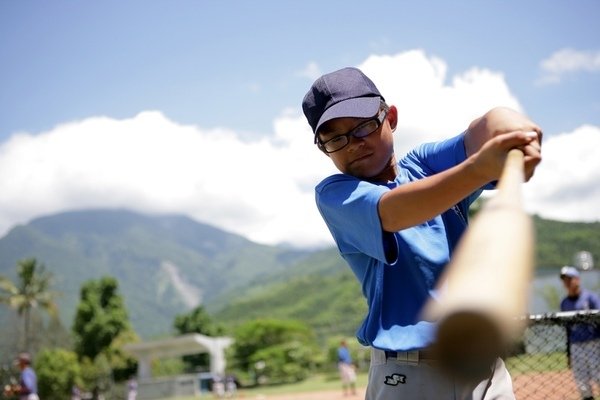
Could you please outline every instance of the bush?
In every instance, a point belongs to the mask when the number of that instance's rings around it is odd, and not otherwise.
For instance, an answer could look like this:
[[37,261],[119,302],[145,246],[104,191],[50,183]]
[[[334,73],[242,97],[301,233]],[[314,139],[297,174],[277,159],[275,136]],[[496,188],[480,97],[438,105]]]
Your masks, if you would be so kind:
[[312,354],[314,354],[314,349],[300,342],[289,342],[278,345],[275,345],[258,351],[251,356],[251,361],[256,365],[260,365],[263,367],[258,371],[259,378],[265,383],[276,384],[297,382],[306,379],[310,374],[312,367]]
[[70,398],[71,392],[74,385],[80,385],[80,367],[75,353],[64,349],[57,348],[43,350],[36,356],[35,368],[38,378],[38,390],[40,397],[46,400],[62,400],[66,398]]
[[247,322],[238,328],[235,335],[235,341],[230,355],[232,363],[240,376],[248,375],[252,379],[254,384],[297,382],[307,377],[317,361],[317,354],[314,333],[307,325],[298,321],[268,319]]

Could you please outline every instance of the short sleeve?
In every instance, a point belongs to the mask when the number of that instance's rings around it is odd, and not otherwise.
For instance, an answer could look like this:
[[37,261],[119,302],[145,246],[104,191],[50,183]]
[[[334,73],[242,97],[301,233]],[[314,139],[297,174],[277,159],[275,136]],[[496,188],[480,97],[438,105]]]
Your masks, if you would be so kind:
[[362,253],[384,262],[389,262],[389,249],[394,247],[387,242],[393,239],[393,235],[384,232],[381,226],[378,210],[378,204],[382,195],[391,189],[386,186],[363,181],[348,175],[338,174],[327,178],[316,187],[316,198],[317,206],[336,242],[341,254]]

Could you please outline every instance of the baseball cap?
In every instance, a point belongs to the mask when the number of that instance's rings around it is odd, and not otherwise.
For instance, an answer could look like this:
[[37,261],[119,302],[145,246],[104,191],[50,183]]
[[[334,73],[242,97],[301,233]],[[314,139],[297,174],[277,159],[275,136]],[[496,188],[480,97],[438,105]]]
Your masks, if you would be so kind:
[[20,362],[23,362],[27,364],[30,364],[31,362],[31,357],[29,353],[25,352],[20,352],[14,361],[15,365],[16,364]]
[[580,276],[579,272],[575,267],[569,266],[563,266],[560,271],[560,277],[562,278],[563,276],[574,277],[578,277]]
[[383,97],[373,82],[359,69],[352,67],[348,67],[323,75],[315,81],[303,99],[302,106],[305,116],[315,135],[315,143],[317,139],[316,134],[321,126],[326,122],[333,119],[345,117],[360,118],[368,118],[374,116],[378,111]]

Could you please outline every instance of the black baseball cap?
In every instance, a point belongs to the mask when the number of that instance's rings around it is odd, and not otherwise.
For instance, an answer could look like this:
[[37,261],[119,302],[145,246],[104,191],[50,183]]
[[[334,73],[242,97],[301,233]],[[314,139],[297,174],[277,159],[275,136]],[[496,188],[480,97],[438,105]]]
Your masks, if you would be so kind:
[[317,133],[320,127],[326,122],[336,118],[348,117],[357,118],[368,118],[373,116],[378,112],[381,101],[385,100],[375,85],[361,70],[353,67],[348,67],[323,75],[315,81],[305,96],[302,103],[303,110],[317,142]]

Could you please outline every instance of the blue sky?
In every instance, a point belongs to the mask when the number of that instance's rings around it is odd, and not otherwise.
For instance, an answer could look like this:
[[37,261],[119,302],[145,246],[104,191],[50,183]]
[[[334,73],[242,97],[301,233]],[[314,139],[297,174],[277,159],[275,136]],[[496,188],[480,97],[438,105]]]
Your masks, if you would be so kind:
[[[381,1],[372,3],[352,1],[62,1],[0,0],[0,163],[4,194],[0,196],[0,232],[42,214],[74,208],[97,207],[127,207],[149,212],[181,212],[266,243],[288,242],[300,245],[316,245],[327,242],[327,234],[314,211],[311,189],[326,172],[325,160],[290,144],[300,139],[312,142],[299,109],[302,97],[318,74],[350,65],[363,67],[397,102],[409,137],[428,139],[416,126],[422,123],[436,138],[456,133],[488,105],[507,104],[525,112],[544,129],[545,138],[562,138],[561,147],[575,147],[561,163],[549,144],[547,172],[530,198],[532,212],[563,220],[599,220],[600,212],[589,187],[599,187],[593,160],[569,178],[565,159],[582,160],[582,150],[598,143],[600,119],[600,1]],[[315,225],[289,220],[290,207],[299,215],[310,214]],[[269,174],[294,159],[296,167],[279,176]],[[282,180],[290,180],[282,185],[299,203],[273,189]],[[568,198],[574,212],[552,212]],[[565,173],[564,185],[548,186],[558,172]],[[437,88],[424,91],[410,85],[415,74],[421,76],[413,82]],[[458,93],[454,103],[440,100],[446,93]],[[198,164],[194,158],[203,153],[212,163]],[[587,195],[585,200],[572,199],[574,193]],[[106,148],[102,157],[91,154],[100,148]],[[181,154],[189,151],[190,160],[184,164]],[[243,173],[243,191],[235,190]],[[288,227],[306,224],[305,231]],[[124,163],[107,168],[108,161]],[[321,232],[314,241],[310,230]],[[431,66],[431,75],[420,75]],[[33,201],[31,192],[42,198]]]

